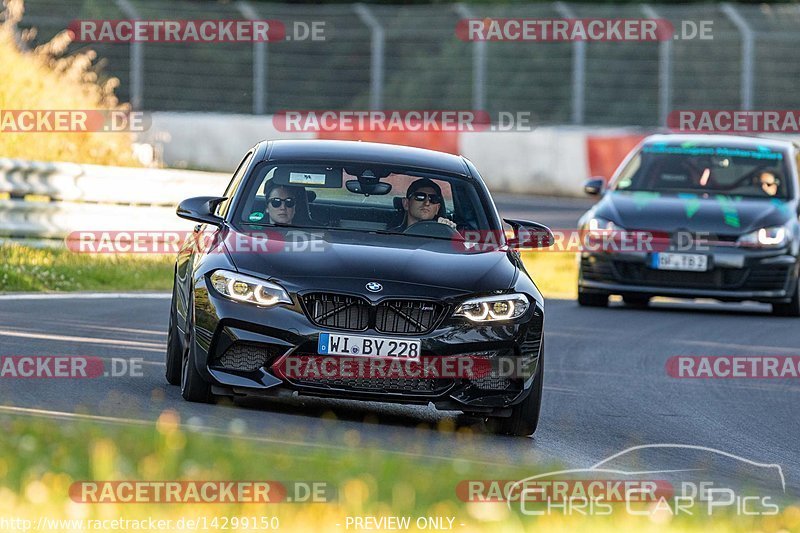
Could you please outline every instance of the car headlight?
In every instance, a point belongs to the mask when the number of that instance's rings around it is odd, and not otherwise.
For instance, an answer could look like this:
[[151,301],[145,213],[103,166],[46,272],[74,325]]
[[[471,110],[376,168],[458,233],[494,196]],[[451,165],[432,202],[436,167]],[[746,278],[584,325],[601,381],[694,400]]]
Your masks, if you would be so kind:
[[747,247],[770,248],[776,248],[784,246],[788,242],[789,236],[789,229],[788,225],[763,228],[759,229],[741,236],[737,240],[737,245]]
[[462,303],[455,311],[454,316],[464,317],[474,322],[495,322],[511,320],[518,318],[524,314],[528,309],[530,305],[528,298],[522,294],[516,293],[471,299]]
[[211,276],[211,283],[215,290],[229,299],[240,302],[245,302],[267,307],[282,303],[293,303],[285,289],[275,283],[231,271],[217,270]]

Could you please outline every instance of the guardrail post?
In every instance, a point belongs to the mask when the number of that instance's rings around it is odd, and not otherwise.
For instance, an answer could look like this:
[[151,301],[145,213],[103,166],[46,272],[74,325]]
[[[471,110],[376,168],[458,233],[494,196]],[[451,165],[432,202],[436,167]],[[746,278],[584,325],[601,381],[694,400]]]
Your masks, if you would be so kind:
[[[268,46],[266,42],[253,42],[253,114],[260,115],[266,113],[268,72]],[[256,10],[250,3],[245,0],[239,0],[236,5],[241,14],[246,18],[250,20],[261,20],[259,15]]]
[[[143,42],[133,41],[130,44],[129,74],[130,78],[130,102],[133,109],[137,110],[141,110],[143,106],[143,80],[144,46]],[[129,0],[114,0],[121,11],[129,18],[133,20],[140,20],[141,18],[138,12]]]
[[[659,92],[658,99],[659,103],[658,107],[659,111],[659,124],[666,127],[670,110],[671,112],[672,70],[672,41],[668,39],[664,39],[659,42]],[[651,19],[660,19],[659,15],[653,7],[644,3],[641,7],[645,16]]]
[[370,109],[375,110],[382,109],[384,74],[384,55],[385,35],[384,28],[365,4],[359,3],[352,6],[354,10],[364,24],[370,28],[372,36],[371,41],[371,73],[370,96]]
[[[572,123],[578,125],[583,124],[585,119],[585,83],[586,61],[586,42],[577,40],[573,42],[572,86]],[[562,17],[572,19],[577,18],[571,7],[562,2],[557,2],[553,5]]]
[[745,19],[741,15],[731,3],[725,3],[720,7],[723,12],[737,28],[741,34],[742,38],[740,95],[741,99],[741,105],[743,110],[751,110],[753,106],[753,65],[754,47],[756,34]]
[[[486,63],[486,42],[481,40],[477,40],[473,42],[473,64],[472,75],[473,79],[472,94],[472,106],[473,110],[485,111],[485,85]],[[457,3],[454,7],[459,16],[465,19],[470,19],[477,18],[472,10],[466,5],[462,3]]]

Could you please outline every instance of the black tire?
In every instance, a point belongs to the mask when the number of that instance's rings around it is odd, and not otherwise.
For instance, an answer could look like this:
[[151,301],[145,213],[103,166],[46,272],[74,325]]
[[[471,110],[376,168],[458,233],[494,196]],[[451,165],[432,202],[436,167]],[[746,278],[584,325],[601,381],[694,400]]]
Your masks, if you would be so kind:
[[608,307],[608,294],[600,293],[592,293],[584,292],[579,289],[578,294],[578,303],[580,306],[593,307]]
[[538,426],[542,401],[544,365],[544,344],[542,344],[538,365],[531,391],[523,401],[512,408],[511,416],[504,418],[493,418],[489,420],[489,425],[493,432],[498,434],[520,436],[530,436],[534,434]]
[[188,335],[187,346],[183,353],[182,362],[181,383],[181,394],[184,399],[191,402],[204,403],[214,403],[214,397],[211,392],[211,386],[200,374],[195,366],[193,347],[194,347],[193,324],[187,322]]
[[622,298],[624,302],[627,306],[641,308],[645,308],[649,305],[650,297],[645,295],[623,295]]
[[182,363],[182,358],[183,352],[177,328],[176,313],[176,290],[173,286],[173,291],[170,309],[169,325],[168,334],[166,356],[166,366],[165,375],[167,382],[171,385],[180,385],[181,381]]
[[800,316],[800,279],[795,282],[795,289],[791,300],[787,303],[772,303],[772,313],[777,316],[798,317]]

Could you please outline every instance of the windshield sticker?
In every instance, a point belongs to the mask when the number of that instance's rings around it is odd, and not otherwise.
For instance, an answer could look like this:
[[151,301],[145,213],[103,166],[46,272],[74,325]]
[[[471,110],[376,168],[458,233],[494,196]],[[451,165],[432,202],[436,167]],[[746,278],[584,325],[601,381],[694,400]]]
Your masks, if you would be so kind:
[[[732,198],[721,195],[717,195],[716,198],[719,203],[723,213],[725,224],[736,228],[740,228],[740,221],[736,207],[733,204]],[[734,199],[737,201],[741,200],[741,196]]]
[[679,193],[678,197],[684,200],[684,206],[686,213],[686,217],[690,220],[699,208],[701,204],[701,202],[697,195],[689,193]]
[[252,222],[257,222],[263,219],[265,215],[261,212],[254,212],[249,215],[248,220]]
[[317,173],[290,172],[289,177],[289,184],[308,185],[325,185],[326,181],[326,174]]
[[738,157],[765,160],[782,160],[784,155],[780,152],[775,152],[771,151],[765,147],[761,146],[754,150],[724,147],[708,147],[696,146],[692,143],[685,143],[680,146],[672,146],[661,143],[656,143],[642,148],[642,152],[648,154],[666,154],[671,155],[708,156]]

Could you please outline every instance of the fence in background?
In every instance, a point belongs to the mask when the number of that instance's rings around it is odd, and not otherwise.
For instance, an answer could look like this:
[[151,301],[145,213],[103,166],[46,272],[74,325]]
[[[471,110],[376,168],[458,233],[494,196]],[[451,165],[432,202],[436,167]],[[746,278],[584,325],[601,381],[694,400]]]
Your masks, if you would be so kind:
[[[296,23],[324,22],[324,41],[294,41],[252,44],[179,44],[161,43],[72,45],[73,50],[91,47],[99,53],[105,74],[121,79],[119,96],[146,111],[207,111],[262,114],[288,109],[476,109],[490,111],[530,111],[539,124],[633,125],[663,126],[670,110],[707,108],[782,109],[797,108],[796,87],[800,72],[796,51],[800,45],[800,4],[750,5],[714,4],[676,5],[650,4],[600,5],[556,3],[497,5],[438,4],[425,6],[309,5],[276,4],[250,1],[144,0],[27,0],[23,27],[38,27],[37,43],[50,38],[75,19],[234,19],[257,18],[282,20],[291,35]],[[680,29],[683,22],[712,21],[712,39],[651,42],[552,42],[463,42],[456,37],[455,28],[460,18],[509,18],[664,18]]]

